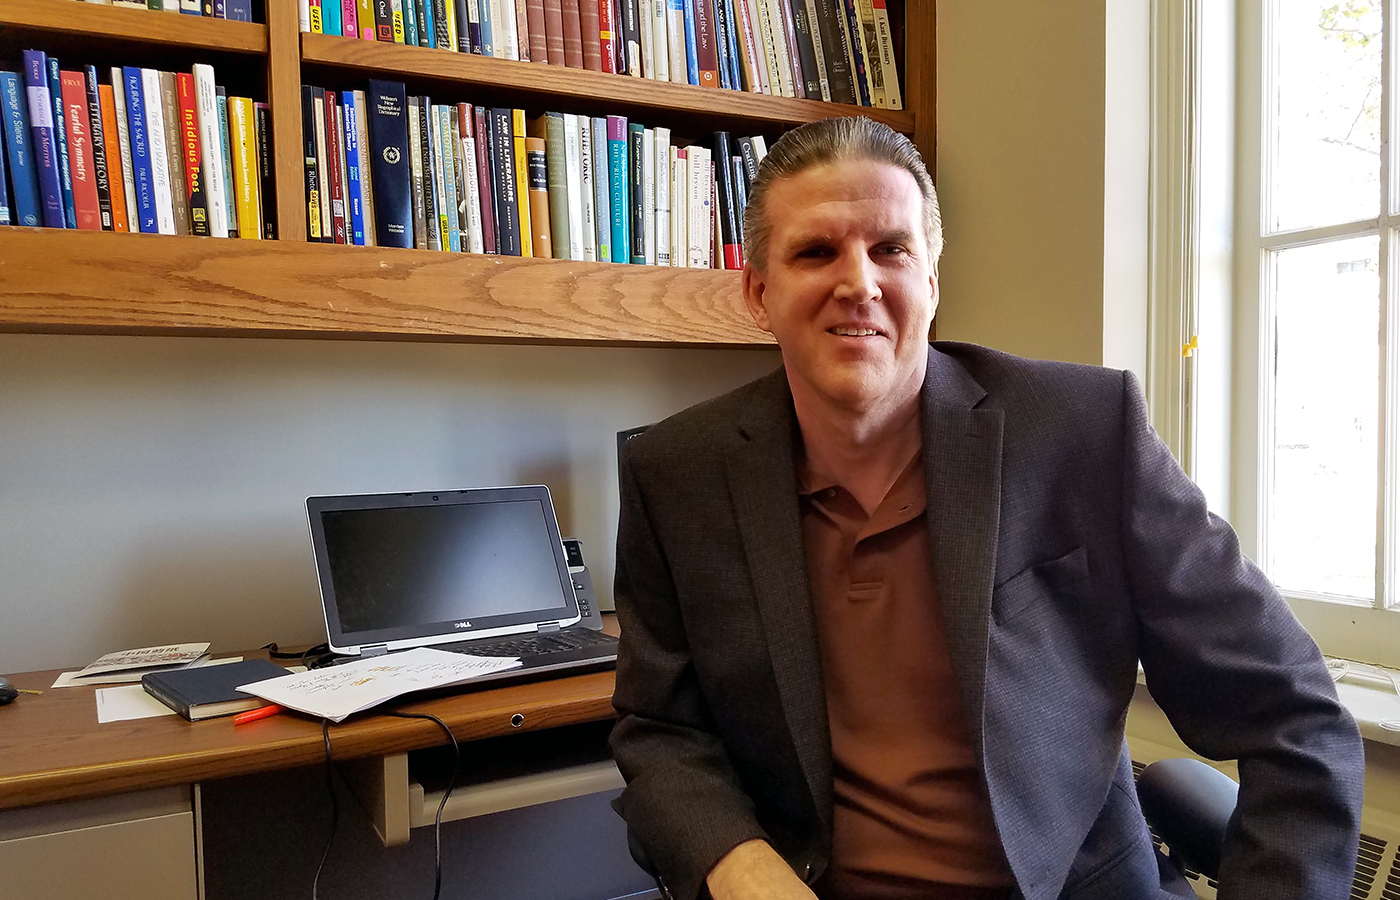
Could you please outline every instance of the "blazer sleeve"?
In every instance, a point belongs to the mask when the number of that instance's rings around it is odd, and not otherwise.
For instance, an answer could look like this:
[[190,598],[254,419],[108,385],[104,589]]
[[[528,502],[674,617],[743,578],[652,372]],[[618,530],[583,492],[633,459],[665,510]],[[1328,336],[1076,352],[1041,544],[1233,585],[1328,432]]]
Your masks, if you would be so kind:
[[1349,897],[1357,849],[1364,764],[1361,740],[1354,721],[1340,703],[1320,652],[1263,573],[1241,554],[1236,536],[1228,525],[1208,512],[1203,494],[1185,475],[1150,426],[1142,393],[1130,372],[1123,375],[1124,428],[1123,537],[1128,583],[1141,629],[1140,654],[1150,692],[1188,747],[1205,758],[1239,760],[1239,802],[1228,826],[1219,881],[1221,900],[1329,900]]
[[663,548],[652,525],[627,444],[622,450],[620,466],[620,506],[615,588],[615,598],[621,633],[614,705],[620,716],[611,737],[612,753],[628,784],[615,805],[675,900],[690,900],[699,894],[709,871],[728,850],[749,839],[766,837],[755,816],[753,802],[744,791],[717,733],[690,655],[680,607]]

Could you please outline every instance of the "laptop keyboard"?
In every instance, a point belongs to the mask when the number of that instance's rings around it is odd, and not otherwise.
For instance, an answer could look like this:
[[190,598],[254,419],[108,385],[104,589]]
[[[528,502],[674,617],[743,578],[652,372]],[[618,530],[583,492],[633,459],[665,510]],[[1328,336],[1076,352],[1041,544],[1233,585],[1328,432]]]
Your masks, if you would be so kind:
[[514,657],[566,652],[590,646],[614,643],[615,639],[603,633],[586,629],[574,630],[505,638],[494,640],[452,645],[444,648],[453,652],[490,657]]

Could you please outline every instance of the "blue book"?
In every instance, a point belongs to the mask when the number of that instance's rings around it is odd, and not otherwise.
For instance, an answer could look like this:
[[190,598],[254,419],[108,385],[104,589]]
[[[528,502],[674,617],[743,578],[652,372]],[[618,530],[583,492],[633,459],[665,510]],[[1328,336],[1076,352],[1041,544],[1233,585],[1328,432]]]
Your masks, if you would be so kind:
[[489,57],[494,56],[493,31],[494,31],[490,13],[490,3],[482,2],[480,6],[480,35],[481,55]]
[[609,207],[612,226],[611,245],[611,258],[613,262],[626,263],[630,261],[631,238],[630,233],[630,221],[631,215],[628,140],[628,122],[625,117],[609,115],[607,121],[609,164],[610,202]]
[[47,57],[42,51],[24,50],[23,54],[25,79],[30,128],[39,187],[43,202],[43,223],[45,227],[66,228],[53,117],[53,106],[47,74]]
[[607,212],[610,208],[611,196],[609,170],[609,147],[606,117],[596,117],[591,119],[592,135],[591,149],[593,154],[593,179],[595,210],[596,254],[598,261],[611,261],[611,241],[612,227],[610,217]]
[[350,210],[350,243],[360,246],[365,246],[365,227],[357,129],[360,112],[356,105],[353,91],[343,91],[342,96],[345,134],[344,139],[347,179],[347,194]]
[[684,12],[685,46],[687,66],[687,79],[689,84],[698,85],[699,81],[698,55],[694,13],[691,3],[684,0],[680,0]]
[[402,0],[402,12],[405,46],[419,46],[418,38],[417,19],[415,5],[415,0]]
[[423,38],[423,45],[430,48],[435,48],[438,46],[436,40],[436,24],[433,6],[433,0],[423,0],[424,4],[425,25],[424,34],[419,36]]
[[5,143],[2,130],[0,133],[0,225],[12,225],[11,211],[7,186],[5,155],[3,148]]
[[729,46],[727,38],[728,9],[726,5],[726,0],[714,0],[712,8],[712,25],[715,33],[716,55],[718,70],[719,88],[729,90],[735,89],[735,85],[731,78],[731,69],[728,63],[729,53]]
[[228,20],[248,22],[252,22],[251,5],[251,0],[227,0],[226,7],[226,15]]
[[31,137],[26,100],[21,94],[19,76],[13,72],[0,72],[0,116],[3,120],[5,147],[13,189],[12,204],[12,219],[15,224],[34,227],[42,223],[42,209],[33,153],[30,147]]
[[330,35],[342,35],[342,20],[340,0],[328,0],[322,3],[322,13],[323,33]]
[[231,200],[236,196],[233,175],[229,125],[227,106],[227,95],[223,86],[216,86],[216,99],[220,124],[220,135],[223,154],[224,167],[225,196],[231,199],[226,203],[229,237],[239,237],[239,222],[237,216],[237,204]]
[[56,58],[51,57],[47,59],[49,77],[50,97],[54,108],[53,125],[58,152],[59,169],[65,216],[65,227],[72,229],[77,228],[76,211],[73,193],[66,124],[66,116],[62,98],[60,64]]
[[412,206],[408,109],[405,84],[398,82],[371,80],[366,95],[367,132],[371,149],[370,177],[373,191],[376,238],[379,246],[409,248],[414,247],[414,218]]
[[[720,4],[725,5],[728,14],[726,20],[725,35],[720,38],[728,49],[727,58],[733,90],[743,90],[737,33],[736,9],[729,0],[717,0]],[[724,62],[725,55],[721,54],[721,61]]]
[[128,127],[140,233],[159,234],[155,204],[154,181],[148,135],[145,122],[146,113],[141,68],[123,67],[122,72],[125,83]]

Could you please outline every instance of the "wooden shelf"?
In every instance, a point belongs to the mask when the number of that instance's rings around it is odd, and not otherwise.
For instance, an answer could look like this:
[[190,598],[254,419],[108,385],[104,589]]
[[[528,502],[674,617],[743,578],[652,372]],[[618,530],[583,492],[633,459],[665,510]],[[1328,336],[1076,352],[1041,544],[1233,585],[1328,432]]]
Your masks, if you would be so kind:
[[103,6],[66,0],[3,0],[0,4],[0,26],[11,25],[39,31],[140,41],[155,44],[265,55],[268,50],[268,30],[266,25],[231,21],[155,11]]
[[591,71],[349,38],[302,33],[302,62],[341,67],[396,78],[410,76],[453,81],[595,105],[603,103],[660,111],[791,126],[832,116],[863,115],[885,123],[903,133],[914,134],[916,117],[910,112],[867,108],[654,81]]
[[582,343],[628,346],[768,346],[772,338],[755,327],[742,300],[738,272],[490,256],[290,242],[82,232],[0,227],[0,332],[106,333],[452,341],[549,344]]

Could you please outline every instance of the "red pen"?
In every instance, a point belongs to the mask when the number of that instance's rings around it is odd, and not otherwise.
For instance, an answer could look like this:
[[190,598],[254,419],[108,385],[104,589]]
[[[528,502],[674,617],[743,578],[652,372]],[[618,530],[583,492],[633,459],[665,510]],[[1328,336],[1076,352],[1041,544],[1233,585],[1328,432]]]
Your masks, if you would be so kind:
[[233,719],[233,725],[239,725],[265,718],[282,712],[284,708],[275,704],[271,704],[266,706],[238,714]]

